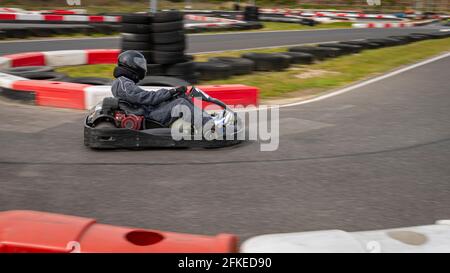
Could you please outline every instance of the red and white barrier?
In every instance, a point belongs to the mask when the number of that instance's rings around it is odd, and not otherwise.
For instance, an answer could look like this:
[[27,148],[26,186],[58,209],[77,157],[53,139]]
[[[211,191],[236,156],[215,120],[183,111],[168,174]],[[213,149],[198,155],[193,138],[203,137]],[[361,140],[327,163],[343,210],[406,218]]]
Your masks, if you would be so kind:
[[0,20],[7,21],[43,21],[50,22],[48,21],[57,22],[65,22],[63,21],[72,22],[88,22],[92,23],[103,22],[109,22],[113,23],[120,22],[121,16],[111,16],[89,15],[66,15],[56,14],[24,13],[0,13]]
[[311,17],[332,17],[355,18],[359,18],[380,19],[400,19],[396,16],[391,14],[367,14],[355,12],[335,11],[306,11],[291,9],[260,9],[260,13],[272,13],[290,15],[295,15]]
[[37,14],[35,13],[44,14],[42,13],[51,14],[69,15],[80,14],[85,14],[88,12],[84,9],[67,9],[61,10],[63,9],[47,10],[33,10],[31,11],[19,8],[0,7],[0,13],[22,13]]
[[[112,96],[111,90],[111,86],[94,86],[85,84],[81,84],[39,80],[32,80],[3,73],[0,73],[0,87],[11,89],[20,92],[34,92],[36,105],[78,109],[88,109],[94,106],[104,98]],[[30,66],[52,66],[56,67],[60,66],[98,64],[115,64],[120,50],[114,49],[97,49],[92,50],[70,50],[22,53],[2,56],[0,58],[0,69],[5,69],[13,67]],[[240,105],[244,106],[253,105],[258,105],[259,91],[257,88],[243,85],[215,85],[213,86],[201,86],[200,88],[212,96],[224,102],[229,105]],[[147,90],[153,91],[162,87],[142,87]]]
[[352,24],[352,27],[355,28],[398,28],[411,27],[415,26],[415,23],[407,22],[409,23],[404,23],[402,22],[398,23],[394,22],[390,23],[383,23],[371,22],[369,23],[356,23]]
[[213,17],[188,14],[183,17],[186,19],[196,21],[216,22],[227,23],[241,23],[242,21],[224,18],[221,18]]
[[0,69],[4,69],[13,67],[28,66],[53,66],[57,67],[60,66],[75,65],[98,64],[104,64],[115,63],[120,52],[118,49],[95,49],[93,50],[65,50],[59,51],[37,52],[22,53],[0,56]]

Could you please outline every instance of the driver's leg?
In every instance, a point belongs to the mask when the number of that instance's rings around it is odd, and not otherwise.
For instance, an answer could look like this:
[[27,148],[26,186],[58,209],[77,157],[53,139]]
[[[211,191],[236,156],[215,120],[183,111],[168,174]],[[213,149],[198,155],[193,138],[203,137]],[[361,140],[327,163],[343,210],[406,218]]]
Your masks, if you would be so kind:
[[185,121],[189,123],[193,123],[194,115],[202,117],[202,125],[204,125],[212,119],[211,116],[201,109],[195,106],[191,100],[187,98],[180,97],[160,105],[159,107],[151,111],[148,118],[155,120],[166,126],[168,126],[173,120],[180,117],[172,117],[172,108],[179,106],[184,106],[188,108],[191,114],[190,120],[187,116],[185,117],[181,116]]

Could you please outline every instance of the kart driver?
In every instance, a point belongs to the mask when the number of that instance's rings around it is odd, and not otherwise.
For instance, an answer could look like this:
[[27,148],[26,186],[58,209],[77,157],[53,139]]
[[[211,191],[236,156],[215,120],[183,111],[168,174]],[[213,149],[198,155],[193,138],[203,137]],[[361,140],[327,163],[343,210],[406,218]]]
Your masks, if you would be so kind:
[[[171,122],[180,117],[172,116],[172,108],[181,105],[187,106],[191,113],[191,117],[195,115],[201,116],[203,125],[212,120],[214,123],[215,128],[222,127],[224,123],[224,117],[220,116],[212,117],[201,109],[195,106],[192,101],[184,94],[187,90],[187,86],[181,86],[171,89],[161,89],[157,91],[147,91],[137,86],[137,83],[144,78],[147,72],[147,63],[145,57],[139,52],[133,50],[129,50],[120,54],[118,58],[118,65],[114,70],[114,75],[115,79],[112,85],[112,93],[115,97],[125,101],[133,105],[144,109],[144,116],[149,119],[154,120],[165,126],[169,126]],[[188,120],[184,121],[192,123],[193,117]]]

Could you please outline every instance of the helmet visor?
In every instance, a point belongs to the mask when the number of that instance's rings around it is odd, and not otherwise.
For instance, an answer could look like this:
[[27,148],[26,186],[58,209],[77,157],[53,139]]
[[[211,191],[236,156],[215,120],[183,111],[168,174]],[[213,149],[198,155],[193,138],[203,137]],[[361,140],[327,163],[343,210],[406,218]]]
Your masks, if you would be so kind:
[[140,68],[146,72],[147,72],[147,66],[145,58],[139,57],[134,57],[133,59],[135,64]]

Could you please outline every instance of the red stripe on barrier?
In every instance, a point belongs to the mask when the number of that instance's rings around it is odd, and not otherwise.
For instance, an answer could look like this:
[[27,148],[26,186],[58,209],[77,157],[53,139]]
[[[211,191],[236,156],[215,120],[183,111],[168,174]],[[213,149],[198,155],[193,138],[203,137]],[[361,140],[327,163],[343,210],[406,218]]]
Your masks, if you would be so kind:
[[386,28],[391,28],[392,26],[392,24],[388,23],[387,23],[383,26]]
[[59,82],[40,80],[27,80],[25,81],[17,81],[12,84],[12,89],[27,91],[32,91],[36,93],[35,101],[36,105],[78,109],[85,109],[85,101],[84,88],[88,87],[91,85]]
[[104,20],[104,16],[89,16],[89,21],[92,22],[103,22]]
[[21,53],[2,56],[8,58],[11,60],[11,67],[32,66],[41,66],[45,65],[45,57],[43,53],[39,52],[31,52],[27,53]]
[[87,64],[113,64],[117,62],[117,59],[120,52],[120,50],[114,49],[109,50],[101,49],[99,50],[86,50],[87,58]]
[[78,14],[74,11],[64,10],[51,10],[50,12],[54,14],[63,15],[69,15]]
[[218,99],[231,106],[236,106],[240,105],[245,106],[253,105],[257,106],[259,102],[259,89],[255,87],[245,85],[235,84],[229,85],[213,85],[197,86],[211,96]]
[[371,28],[375,28],[375,24],[374,23],[370,23],[366,25],[368,26],[366,27]]
[[44,15],[44,20],[47,21],[63,21],[63,16],[61,15],[57,15],[52,14],[48,15]]
[[16,14],[12,14],[4,13],[5,14],[0,13],[0,20],[16,20]]
[[405,24],[403,23],[399,23],[399,27],[405,27]]

